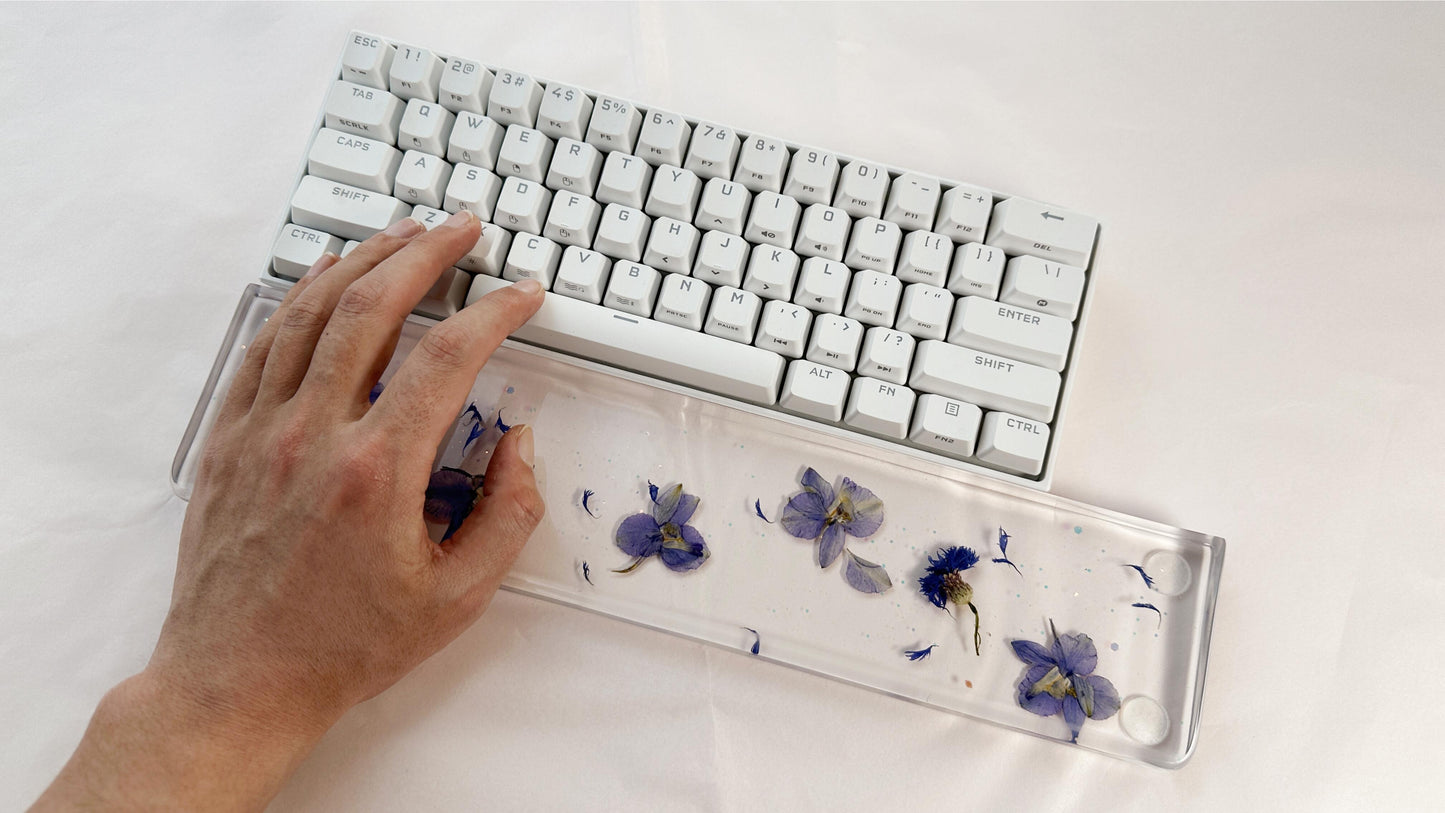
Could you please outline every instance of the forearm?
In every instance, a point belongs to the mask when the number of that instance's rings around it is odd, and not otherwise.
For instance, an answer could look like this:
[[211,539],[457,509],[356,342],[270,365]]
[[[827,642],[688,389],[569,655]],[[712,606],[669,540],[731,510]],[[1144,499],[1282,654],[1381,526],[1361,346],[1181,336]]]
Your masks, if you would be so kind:
[[39,811],[102,808],[110,810],[261,810],[326,730],[323,723],[287,730],[269,727],[224,708],[211,707],[183,695],[145,671],[113,688],[100,702],[74,755],[32,810]]

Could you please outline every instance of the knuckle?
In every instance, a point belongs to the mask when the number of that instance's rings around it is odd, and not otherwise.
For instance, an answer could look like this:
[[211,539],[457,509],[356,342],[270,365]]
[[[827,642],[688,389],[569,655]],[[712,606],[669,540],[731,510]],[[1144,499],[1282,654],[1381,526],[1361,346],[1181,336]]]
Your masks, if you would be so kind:
[[386,297],[385,286],[373,278],[364,277],[352,283],[343,291],[337,303],[337,312],[352,316],[366,316],[379,310],[385,305]]
[[426,334],[417,346],[417,351],[421,353],[424,360],[434,366],[449,370],[463,367],[468,360],[472,339],[464,330],[443,324],[435,327]]
[[515,489],[511,497],[512,506],[520,524],[528,533],[541,523],[546,511],[546,505],[539,492],[534,488]]
[[371,486],[384,487],[390,480],[390,468],[387,463],[388,457],[375,441],[360,440],[348,444],[340,454],[337,463],[338,472],[343,482],[353,486],[365,488]]
[[303,295],[290,304],[282,320],[282,330],[296,330],[309,332],[321,329],[329,319],[330,313],[322,302],[317,298]]

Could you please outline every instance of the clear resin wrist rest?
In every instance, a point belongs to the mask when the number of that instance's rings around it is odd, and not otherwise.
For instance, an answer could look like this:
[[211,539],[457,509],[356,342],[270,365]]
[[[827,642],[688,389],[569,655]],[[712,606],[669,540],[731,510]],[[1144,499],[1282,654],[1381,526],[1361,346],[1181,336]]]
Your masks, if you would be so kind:
[[[459,481],[484,473],[491,449],[509,424],[534,426],[537,474],[549,511],[504,584],[509,589],[604,614],[952,712],[1129,760],[1174,768],[1187,762],[1196,741],[1214,607],[1224,554],[1224,540],[1160,525],[882,449],[766,413],[725,406],[702,394],[509,342],[489,361],[437,457],[428,515],[439,535]],[[249,341],[279,302],[281,293],[255,284],[246,290],[172,469],[176,492],[188,498],[207,430]],[[432,321],[415,317],[407,323],[383,386]]]

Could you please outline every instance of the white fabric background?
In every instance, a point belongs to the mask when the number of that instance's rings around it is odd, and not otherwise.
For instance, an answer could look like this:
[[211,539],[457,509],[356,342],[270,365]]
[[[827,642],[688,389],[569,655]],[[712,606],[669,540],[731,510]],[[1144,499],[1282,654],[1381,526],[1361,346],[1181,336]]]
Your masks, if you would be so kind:
[[144,664],[164,616],[183,504],[169,494],[167,468],[241,288],[261,270],[343,35],[353,26],[709,118],[1073,206],[1104,221],[1091,323],[1058,451],[1054,492],[1229,538],[1198,754],[1174,773],[1111,760],[536,600],[503,593],[478,625],[388,693],[348,714],[278,796],[275,810],[536,809],[888,809],[1427,808],[1444,799],[1441,699],[1445,434],[1438,416],[1445,388],[1438,315],[1445,297],[1445,6],[1404,6],[264,6],[42,6],[0,5],[0,484],[0,809],[28,805],[65,761],[103,691]]

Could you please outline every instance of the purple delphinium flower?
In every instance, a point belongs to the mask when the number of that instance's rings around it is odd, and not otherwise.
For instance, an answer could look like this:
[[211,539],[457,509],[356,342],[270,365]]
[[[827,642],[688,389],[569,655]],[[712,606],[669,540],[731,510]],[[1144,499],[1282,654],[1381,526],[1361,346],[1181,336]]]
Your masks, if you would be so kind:
[[484,475],[473,475],[461,469],[443,467],[432,474],[425,494],[424,515],[427,520],[437,523],[445,523],[447,528],[442,537],[442,541],[449,540],[473,509],[484,480]]
[[919,578],[919,590],[934,605],[951,613],[947,605],[951,601],[957,606],[966,606],[973,612],[975,619],[974,641],[976,655],[980,654],[981,646],[980,620],[978,610],[972,602],[973,590],[970,584],[963,580],[961,573],[978,564],[978,556],[970,547],[952,546],[940,550],[936,555],[931,556],[924,576]]
[[647,559],[655,555],[671,570],[682,572],[694,570],[706,561],[710,553],[700,532],[687,523],[700,504],[698,497],[684,493],[682,484],[664,491],[649,483],[652,504],[651,513],[638,513],[624,519],[616,533],[616,544],[625,553],[634,557],[634,561],[626,567],[613,572],[629,573]]
[[810,466],[800,479],[804,490],[791,498],[783,510],[781,523],[786,531],[796,538],[817,541],[815,559],[820,568],[827,568],[843,552],[845,535],[863,539],[877,532],[884,519],[883,502],[871,492],[845,476],[837,492]]
[[1011,644],[1016,655],[1029,666],[1017,689],[1017,701],[1023,709],[1044,717],[1062,713],[1071,733],[1071,742],[1076,742],[1085,719],[1103,720],[1112,716],[1119,708],[1120,700],[1116,689],[1110,681],[1093,673],[1097,665],[1097,652],[1091,638],[1084,633],[1060,636],[1053,630],[1054,642],[1050,648],[1030,641],[1014,640]]

